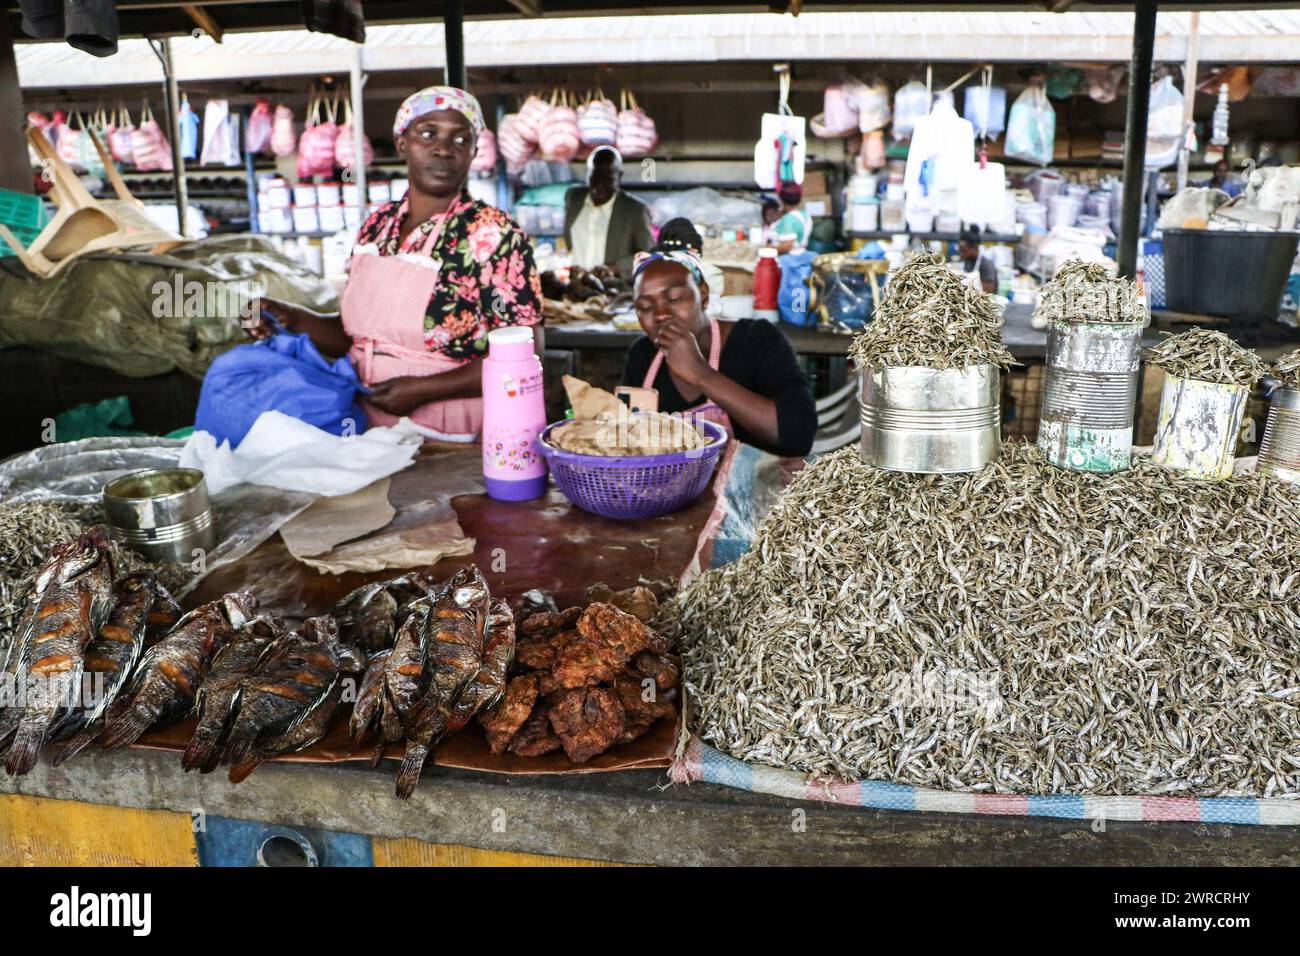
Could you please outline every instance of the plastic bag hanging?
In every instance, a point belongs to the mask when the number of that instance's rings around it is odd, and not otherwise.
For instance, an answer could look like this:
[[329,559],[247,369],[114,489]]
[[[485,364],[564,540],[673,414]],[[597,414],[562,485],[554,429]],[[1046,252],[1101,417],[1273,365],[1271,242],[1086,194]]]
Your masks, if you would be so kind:
[[778,112],[762,114],[761,133],[754,150],[754,176],[756,184],[762,189],[775,189],[783,182],[803,183],[804,176],[807,132],[805,119],[794,115],[788,103],[790,76],[788,69],[780,73]]
[[179,108],[177,120],[180,137],[180,149],[182,158],[188,161],[194,160],[198,157],[199,141],[199,120],[189,102],[187,94],[182,93],[182,102]]
[[979,85],[967,87],[964,94],[963,116],[973,124],[977,138],[981,140],[994,139],[1005,130],[1006,102],[1006,90],[1000,87],[994,87],[992,83],[993,69],[990,65],[981,68],[981,81]]

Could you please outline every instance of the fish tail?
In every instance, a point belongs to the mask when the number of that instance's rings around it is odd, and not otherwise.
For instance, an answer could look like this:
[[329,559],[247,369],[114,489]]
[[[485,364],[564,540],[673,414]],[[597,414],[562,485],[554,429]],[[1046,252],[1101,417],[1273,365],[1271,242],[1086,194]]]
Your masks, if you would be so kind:
[[229,771],[228,778],[231,784],[238,784],[248,777],[253,771],[265,761],[264,757],[256,754],[252,754],[232,765]]
[[369,763],[372,768],[377,768],[382,760],[386,747],[386,742],[382,736],[375,742]]
[[25,775],[36,765],[46,734],[46,725],[38,722],[24,720],[19,723],[6,762],[6,770],[10,776]]
[[213,728],[200,722],[181,758],[182,767],[187,772],[196,769],[206,772],[210,771],[220,759],[217,750],[220,739],[222,727]]
[[82,729],[61,748],[52,761],[53,766],[58,766],[80,753],[101,733],[102,727],[96,722],[88,725]]
[[123,706],[113,708],[106,717],[101,746],[109,750],[125,747],[136,741],[156,719],[156,714],[131,702],[123,702]]
[[428,755],[428,747],[408,740],[404,758],[396,780],[396,794],[399,799],[408,799],[414,791],[419,779],[424,764]]
[[254,722],[242,722],[237,720],[230,733],[222,759],[223,763],[234,767],[246,761],[252,752],[253,746],[260,730]]

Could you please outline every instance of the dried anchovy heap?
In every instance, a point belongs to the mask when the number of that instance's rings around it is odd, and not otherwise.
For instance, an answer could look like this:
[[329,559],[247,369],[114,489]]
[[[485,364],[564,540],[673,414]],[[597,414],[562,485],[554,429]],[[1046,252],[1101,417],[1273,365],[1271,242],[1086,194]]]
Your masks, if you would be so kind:
[[1125,324],[1147,322],[1147,309],[1141,290],[1130,280],[1115,277],[1102,265],[1075,259],[1063,264],[1054,278],[1042,287],[1037,316],[1051,322]]
[[818,459],[799,474],[761,526],[748,554],[695,580],[665,607],[680,630],[694,732],[734,757],[829,778],[882,780],[948,790],[1052,794],[1300,797],[1300,565],[1295,561],[1300,489],[1252,473],[1210,483],[1173,475],[1142,458],[1130,472],[1103,477],[1051,468],[1034,446],[1013,442],[982,472],[956,476],[917,476],[871,469],[851,447]]
[[1176,334],[1171,334],[1156,346],[1142,350],[1144,358],[1169,375],[1213,383],[1252,386],[1261,378],[1269,373],[1269,365],[1252,350],[1243,347],[1221,332],[1196,328]]
[[1297,349],[1279,358],[1273,365],[1273,374],[1280,380],[1283,387],[1300,389],[1300,349]]
[[[86,525],[98,520],[98,507],[54,502],[26,502],[13,504],[0,504],[0,662],[13,636],[21,627],[36,574],[53,547],[76,538]],[[170,590],[177,590],[189,580],[189,572],[177,565],[151,565],[137,554],[114,543],[112,550],[115,567],[121,575],[148,567],[155,568],[162,583]]]
[[860,369],[870,366],[920,366],[938,369],[949,369],[981,364],[994,364],[1008,369],[1016,360],[1001,342],[1002,316],[992,296],[970,286],[936,254],[924,253],[912,257],[890,280],[872,322],[855,337],[848,350]]

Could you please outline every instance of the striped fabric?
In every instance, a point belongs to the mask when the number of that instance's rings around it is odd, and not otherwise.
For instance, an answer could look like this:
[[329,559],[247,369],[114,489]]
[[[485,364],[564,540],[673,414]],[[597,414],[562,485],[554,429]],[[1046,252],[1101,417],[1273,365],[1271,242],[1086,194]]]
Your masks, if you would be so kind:
[[1044,796],[948,792],[879,781],[844,782],[814,781],[800,773],[743,762],[727,756],[693,736],[684,753],[669,770],[673,783],[705,782],[793,799],[821,801],[872,809],[1014,816],[1031,816],[1083,820],[1218,823],[1273,826],[1300,825],[1300,801],[1280,799],[1124,796]]

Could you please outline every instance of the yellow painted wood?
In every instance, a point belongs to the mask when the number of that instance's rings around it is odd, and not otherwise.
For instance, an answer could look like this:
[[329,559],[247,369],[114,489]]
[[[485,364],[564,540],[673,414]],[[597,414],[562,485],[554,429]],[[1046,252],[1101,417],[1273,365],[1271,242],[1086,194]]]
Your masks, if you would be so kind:
[[373,841],[374,866],[390,867],[609,867],[623,864],[583,859],[487,850],[467,846],[430,844],[413,838],[385,839],[376,837]]
[[189,815],[167,811],[133,809],[18,795],[0,795],[0,866],[197,866],[197,854]]

